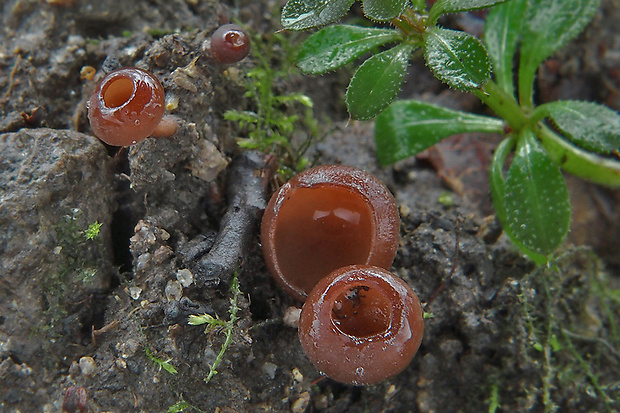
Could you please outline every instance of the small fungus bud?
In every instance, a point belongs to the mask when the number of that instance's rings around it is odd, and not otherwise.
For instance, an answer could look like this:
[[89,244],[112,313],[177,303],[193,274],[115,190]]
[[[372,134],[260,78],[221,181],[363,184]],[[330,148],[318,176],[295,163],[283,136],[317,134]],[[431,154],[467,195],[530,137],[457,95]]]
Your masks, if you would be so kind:
[[316,167],[301,173],[284,185],[272,197],[267,207],[262,221],[261,238],[266,263],[271,273],[289,294],[302,301],[319,281],[333,271],[344,266],[355,264],[364,264],[390,268],[398,246],[400,220],[395,202],[389,191],[378,179],[364,171],[352,167],[337,165]]
[[218,63],[229,64],[238,62],[245,58],[250,53],[250,39],[248,35],[239,25],[233,24],[226,24],[218,28],[212,35],[210,45],[210,52],[212,56]]
[[423,313],[418,297],[405,282],[383,268],[359,265],[354,265],[338,269],[320,281],[308,296],[302,310],[298,332],[303,350],[318,370],[333,379],[347,384],[362,385],[374,384],[397,374],[406,368],[419,348],[423,335]]

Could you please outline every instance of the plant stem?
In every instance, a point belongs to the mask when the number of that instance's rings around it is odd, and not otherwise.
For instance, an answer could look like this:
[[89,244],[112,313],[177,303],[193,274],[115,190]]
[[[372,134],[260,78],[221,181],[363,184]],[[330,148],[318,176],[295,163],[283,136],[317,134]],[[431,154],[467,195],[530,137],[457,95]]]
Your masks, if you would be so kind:
[[513,130],[518,131],[530,123],[529,117],[524,110],[520,107],[515,98],[507,93],[494,82],[490,80],[485,83],[483,90],[477,90],[473,92],[480,100],[488,106],[502,118],[504,119]]
[[235,271],[232,278],[230,288],[232,295],[229,311],[230,316],[229,321],[225,322],[224,328],[225,332],[225,339],[216,358],[213,363],[207,376],[204,380],[207,384],[217,373],[217,368],[221,362],[225,353],[230,345],[235,324],[239,317],[237,316],[238,306],[238,300],[241,293],[239,286],[238,275],[238,271]]
[[578,364],[584,371],[586,375],[590,381],[596,393],[603,402],[605,406],[607,413],[612,411],[610,404],[611,400],[607,394],[600,385],[597,375],[592,371],[590,363],[584,359],[584,358],[575,348],[572,342],[569,337],[563,328],[561,331],[564,341],[568,348],[572,356],[576,359]]
[[566,171],[588,181],[612,187],[620,187],[620,162],[591,153],[579,148],[557,134],[546,126],[535,127],[535,132],[546,152],[556,164]]

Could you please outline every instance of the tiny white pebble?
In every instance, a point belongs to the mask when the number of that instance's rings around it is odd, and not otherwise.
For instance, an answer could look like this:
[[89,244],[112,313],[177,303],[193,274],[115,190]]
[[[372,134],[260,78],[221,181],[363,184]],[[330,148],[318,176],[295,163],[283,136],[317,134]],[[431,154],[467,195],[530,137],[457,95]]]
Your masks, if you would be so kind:
[[79,367],[82,374],[86,377],[90,377],[94,375],[96,371],[97,367],[95,360],[91,357],[86,356],[79,359]]
[[283,318],[283,323],[287,326],[295,328],[299,326],[300,315],[301,313],[301,309],[293,306],[286,308]]

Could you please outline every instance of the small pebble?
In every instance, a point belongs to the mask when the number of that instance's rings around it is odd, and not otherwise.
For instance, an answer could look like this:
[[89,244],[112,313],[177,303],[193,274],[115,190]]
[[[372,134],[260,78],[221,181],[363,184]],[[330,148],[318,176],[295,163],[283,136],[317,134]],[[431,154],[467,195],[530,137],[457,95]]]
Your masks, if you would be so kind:
[[262,371],[269,379],[273,380],[275,377],[278,368],[275,364],[270,362],[265,362],[262,367]]
[[301,393],[299,398],[293,402],[292,406],[291,407],[291,411],[294,413],[303,413],[306,409],[307,408],[310,401],[310,395],[308,391]]
[[301,311],[301,309],[293,306],[286,308],[283,318],[283,323],[287,326],[295,328],[298,328]]
[[303,376],[299,369],[298,368],[294,368],[291,373],[292,373],[293,380],[299,383],[301,383],[303,380]]
[[165,294],[168,301],[179,301],[182,296],[183,292],[183,288],[180,282],[176,281],[169,281],[166,286],[165,289]]
[[181,283],[183,287],[189,287],[193,282],[193,275],[191,271],[187,269],[182,269],[177,271],[176,276],[177,280]]
[[97,367],[95,360],[91,357],[86,356],[79,359],[79,367],[82,374],[86,377],[91,377],[95,374]]
[[129,287],[129,293],[132,299],[137,300],[138,300],[142,291],[142,289],[138,287],[132,286],[134,287]]

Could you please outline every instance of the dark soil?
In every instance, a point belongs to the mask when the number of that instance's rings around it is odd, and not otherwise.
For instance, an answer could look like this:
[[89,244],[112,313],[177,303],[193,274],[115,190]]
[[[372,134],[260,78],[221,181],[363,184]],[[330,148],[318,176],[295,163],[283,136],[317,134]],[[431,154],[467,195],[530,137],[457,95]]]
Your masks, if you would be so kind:
[[[489,158],[498,138],[467,135],[451,138],[420,156],[380,169],[374,154],[371,123],[347,122],[341,99],[347,83],[346,71],[323,77],[291,76],[275,86],[283,92],[303,92],[314,98],[316,115],[331,129],[326,138],[312,146],[307,154],[319,164],[340,163],[359,167],[377,175],[392,190],[401,211],[401,243],[392,270],[410,284],[426,305],[425,336],[416,358],[404,372],[375,386],[351,387],[323,377],[304,356],[294,327],[282,319],[288,308],[301,306],[278,287],[264,265],[253,211],[239,221],[227,214],[231,205],[252,203],[241,196],[257,189],[229,192],[241,179],[231,175],[231,162],[238,154],[235,129],[221,118],[226,109],[247,109],[242,74],[257,63],[253,56],[229,67],[217,66],[203,50],[203,44],[220,24],[237,19],[266,42],[278,28],[280,2],[172,0],[165,1],[5,0],[1,6],[0,58],[0,412],[62,412],[107,412],[203,411],[208,412],[434,412],[617,411],[620,404],[620,361],[618,323],[620,316],[619,193],[569,178],[574,211],[571,236],[552,269],[537,269],[503,238],[492,215],[485,179]],[[91,135],[84,106],[98,78],[115,66],[138,66],[154,73],[166,88],[168,111],[179,118],[179,131],[170,138],[148,139],[127,149],[109,148]],[[612,0],[606,1],[586,32],[540,69],[537,96],[542,101],[565,98],[599,101],[620,110],[620,37],[616,28],[620,10]],[[225,339],[223,332],[187,324],[187,315],[205,313],[229,319],[231,266],[210,278],[201,278],[195,262],[205,257],[217,261],[226,253],[205,255],[222,247],[216,235],[233,221],[249,232],[249,241],[233,240],[243,251],[225,259],[240,265],[238,316],[231,343],[209,384],[204,381]],[[402,95],[481,113],[485,109],[472,97],[447,90],[417,61]],[[102,223],[100,235],[91,241],[83,232],[94,222]],[[445,24],[471,28],[471,18],[455,17]],[[94,80],[79,78],[84,65],[98,70]],[[87,401],[78,400],[83,387]]]

